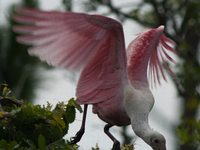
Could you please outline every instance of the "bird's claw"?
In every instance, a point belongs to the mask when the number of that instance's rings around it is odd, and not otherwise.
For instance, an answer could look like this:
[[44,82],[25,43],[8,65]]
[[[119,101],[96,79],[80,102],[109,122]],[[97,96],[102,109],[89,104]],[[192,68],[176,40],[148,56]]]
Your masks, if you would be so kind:
[[84,128],[81,128],[76,134],[74,138],[73,136],[71,142],[70,140],[70,145],[75,144],[80,141],[84,133]]
[[120,143],[119,141],[115,141],[113,145],[112,150],[121,150]]

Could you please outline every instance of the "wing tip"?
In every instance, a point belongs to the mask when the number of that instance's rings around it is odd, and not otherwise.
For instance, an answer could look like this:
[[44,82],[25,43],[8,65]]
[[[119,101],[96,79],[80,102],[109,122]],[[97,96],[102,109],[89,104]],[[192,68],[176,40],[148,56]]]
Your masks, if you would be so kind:
[[[165,82],[167,82],[166,73],[165,75],[164,69],[162,65],[163,64],[169,73],[173,76],[175,76],[174,72],[172,71],[167,63],[167,62],[171,62],[175,64],[176,64],[176,61],[167,53],[173,53],[177,55],[179,53],[172,47],[177,45],[176,44],[176,43],[172,41],[172,40],[168,38],[162,33],[158,44],[156,48],[151,56],[149,64],[149,79],[151,83],[151,88],[156,87],[157,83],[159,85],[161,85],[161,78],[163,78]],[[164,30],[164,26],[159,26],[157,29],[162,31],[163,32]]]

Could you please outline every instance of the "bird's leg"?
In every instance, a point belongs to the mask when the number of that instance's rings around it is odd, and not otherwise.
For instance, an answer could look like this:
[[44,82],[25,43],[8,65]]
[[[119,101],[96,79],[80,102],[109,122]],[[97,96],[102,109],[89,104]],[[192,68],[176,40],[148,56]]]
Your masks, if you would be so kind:
[[76,133],[75,137],[72,137],[72,142],[71,140],[70,145],[75,144],[80,141],[84,133],[85,129],[85,127],[86,117],[88,104],[85,104],[84,106],[84,110],[83,114],[82,123],[80,130]]
[[120,142],[116,140],[114,136],[109,132],[109,128],[110,128],[114,125],[108,124],[106,124],[104,128],[104,131],[110,138],[114,143],[113,144],[112,150],[121,150],[120,146]]

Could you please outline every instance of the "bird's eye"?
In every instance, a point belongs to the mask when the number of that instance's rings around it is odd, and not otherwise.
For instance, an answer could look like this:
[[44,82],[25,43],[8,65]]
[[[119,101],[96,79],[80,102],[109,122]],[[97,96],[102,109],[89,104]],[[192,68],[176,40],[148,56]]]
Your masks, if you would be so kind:
[[155,143],[159,143],[159,140],[157,139],[154,140]]

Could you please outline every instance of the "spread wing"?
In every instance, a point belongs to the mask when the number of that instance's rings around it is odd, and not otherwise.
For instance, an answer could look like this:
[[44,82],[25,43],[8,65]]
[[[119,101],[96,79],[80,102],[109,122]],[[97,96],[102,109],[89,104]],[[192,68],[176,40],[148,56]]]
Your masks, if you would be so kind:
[[14,27],[14,31],[21,34],[23,34],[17,38],[17,42],[33,45],[28,51],[30,55],[35,55],[49,64],[67,69],[78,70],[82,70],[81,76],[77,88],[77,101],[79,104],[100,102],[106,100],[115,98],[118,99],[121,95],[123,83],[127,79],[125,46],[124,43],[124,38],[122,26],[119,22],[109,18],[97,15],[90,15],[81,13],[65,12],[47,12],[29,8],[17,7],[16,10],[19,14],[14,15],[12,19],[25,25],[18,25]]
[[147,80],[147,70],[149,69],[148,73],[150,81],[154,81],[154,84],[156,84],[156,80],[160,85],[160,80],[161,76],[164,80],[166,80],[162,64],[163,62],[165,66],[170,73],[173,74],[173,72],[172,72],[167,64],[166,60],[170,62],[175,62],[170,56],[168,53],[169,52],[177,53],[175,49],[171,46],[176,44],[173,42],[165,36],[163,32],[164,30],[164,26],[162,26],[158,27],[158,28],[142,32],[138,34],[138,37],[133,40],[130,44],[127,50],[128,66],[128,72],[130,81],[139,81],[148,83]]

